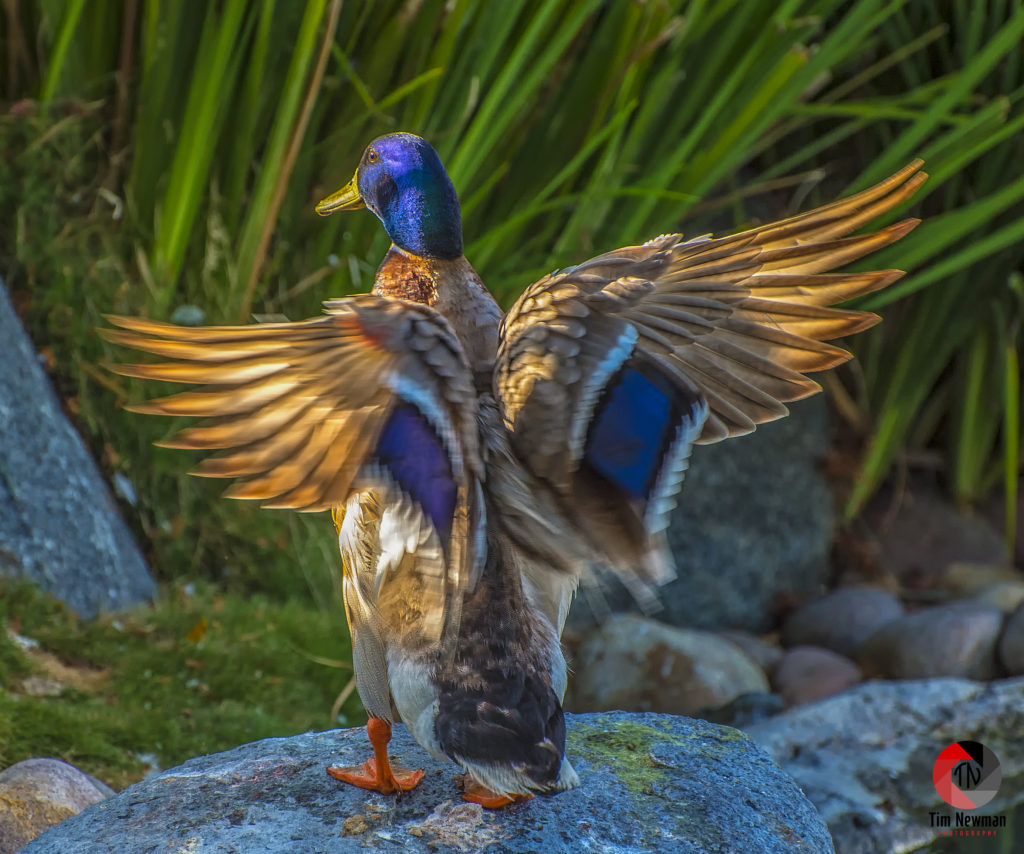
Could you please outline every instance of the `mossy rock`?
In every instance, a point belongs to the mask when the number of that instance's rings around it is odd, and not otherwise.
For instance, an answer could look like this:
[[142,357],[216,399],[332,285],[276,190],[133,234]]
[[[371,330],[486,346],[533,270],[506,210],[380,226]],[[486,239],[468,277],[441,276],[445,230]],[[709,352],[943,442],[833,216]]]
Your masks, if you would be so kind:
[[454,781],[456,766],[432,761],[399,726],[390,750],[403,764],[423,765],[427,776],[417,789],[400,797],[378,795],[338,783],[323,773],[326,764],[356,764],[369,752],[361,729],[340,730],[255,742],[224,753],[200,757],[143,782],[55,827],[24,848],[24,854],[175,851],[205,852],[251,852],[484,851],[493,854],[508,852],[712,852],[833,852],[832,842],[822,820],[793,781],[747,737],[732,729],[676,716],[612,712],[569,716],[569,755],[583,782],[578,789],[490,813],[460,801]]

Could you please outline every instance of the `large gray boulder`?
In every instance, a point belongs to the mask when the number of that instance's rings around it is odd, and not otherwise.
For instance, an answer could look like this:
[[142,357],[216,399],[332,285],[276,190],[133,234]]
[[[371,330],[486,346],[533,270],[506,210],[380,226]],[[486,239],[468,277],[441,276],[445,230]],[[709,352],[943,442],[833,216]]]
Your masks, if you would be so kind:
[[[1005,813],[1024,801],[1024,678],[988,683],[948,678],[917,681],[868,683],[816,703],[796,707],[775,718],[745,728],[746,732],[792,775],[828,823],[838,854],[896,854],[932,844],[937,832],[931,825],[930,812],[948,816],[954,812],[937,794],[931,772],[937,755],[953,741],[978,741],[994,752],[1002,768],[1002,783],[995,799],[977,811],[980,815]],[[1021,850],[1019,839],[1001,838],[999,842],[1012,846],[1001,850]]]
[[156,585],[94,462],[64,413],[8,298],[6,290],[0,282],[0,335],[5,362],[0,370],[0,576],[29,579],[59,598],[82,616],[94,616],[99,610],[117,611],[153,597]]
[[758,632],[772,628],[772,607],[779,595],[819,594],[830,575],[829,556],[834,522],[833,497],[820,465],[828,447],[827,410],[823,395],[792,405],[790,416],[758,427],[754,434],[695,448],[668,534],[679,577],[659,591],[664,608],[657,618],[676,625],[710,629],[740,628]]
[[[754,433],[708,446],[695,446],[668,530],[668,540],[677,568],[677,578],[657,591],[661,606],[656,619],[677,626],[710,630],[741,629],[761,633],[774,627],[773,609],[779,599],[820,596],[830,577],[829,555],[834,525],[833,496],[820,465],[829,447],[827,407],[822,395],[794,404],[788,417],[758,427]],[[569,632],[584,632],[608,613],[635,608],[630,595],[610,578],[599,592],[583,588],[570,613]]]
[[369,748],[361,728],[258,741],[224,753],[197,758],[132,787],[49,830],[23,849],[23,854],[94,854],[187,851],[191,854],[400,851],[405,852],[467,851],[506,852],[603,852],[607,854],[730,852],[833,852],[824,824],[797,786],[750,739],[735,730],[684,718],[651,714],[608,713],[570,716],[568,752],[584,784],[578,789],[492,812],[460,800],[454,782],[455,766],[432,761],[399,726],[390,750],[400,761],[426,768],[426,778],[415,791],[396,798],[363,791],[327,778],[325,764],[354,764],[366,757]]

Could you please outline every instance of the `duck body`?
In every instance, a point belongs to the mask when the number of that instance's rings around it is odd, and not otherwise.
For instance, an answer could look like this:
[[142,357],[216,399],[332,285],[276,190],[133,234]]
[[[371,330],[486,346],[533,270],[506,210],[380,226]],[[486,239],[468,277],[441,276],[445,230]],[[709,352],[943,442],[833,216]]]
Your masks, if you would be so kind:
[[[471,800],[496,807],[534,792],[551,793],[578,785],[578,778],[565,756],[565,726],[561,703],[566,687],[566,666],[556,628],[543,610],[529,602],[524,588],[523,564],[514,541],[498,528],[487,531],[486,555],[478,577],[459,605],[459,625],[448,644],[440,645],[422,629],[430,622],[423,616],[443,594],[436,591],[441,553],[438,543],[409,536],[409,506],[383,506],[378,496],[368,491],[350,499],[339,522],[339,544],[343,559],[347,615],[353,640],[357,687],[370,717],[390,723],[396,719],[403,721],[420,744],[436,759],[446,759],[460,765],[470,777],[465,786]],[[334,768],[331,775],[346,782],[371,787],[378,777],[366,778],[358,768]],[[489,518],[500,518],[500,495],[496,501],[483,486]],[[381,577],[388,578],[375,598],[361,594]],[[501,436],[492,423],[486,427],[492,437]]]
[[[578,778],[564,755],[565,729],[561,701],[566,685],[566,668],[557,630],[544,612],[527,602],[518,550],[500,526],[502,497],[486,476],[480,484],[479,515],[492,521],[480,527],[481,555],[475,579],[451,610],[458,615],[458,627],[439,645],[437,630],[425,637],[424,603],[443,601],[443,536],[410,520],[416,511],[403,499],[389,505],[373,492],[350,498],[338,530],[345,574],[358,574],[361,580],[346,587],[346,602],[360,599],[359,590],[376,592],[347,614],[355,648],[357,686],[370,716],[382,720],[402,719],[420,744],[437,759],[446,758],[465,768],[469,796],[491,806],[538,791],[548,793],[576,785]],[[458,201],[436,154],[417,138],[397,134],[372,143],[353,182],[360,202],[378,214],[394,241],[378,269],[372,293],[386,299],[407,301],[428,307],[444,318],[461,347],[476,392],[479,439],[485,459],[512,463],[491,388],[502,312],[462,252],[461,221],[456,229],[444,227],[458,217]],[[421,465],[432,456],[433,482],[447,483],[446,451],[436,437],[418,457]],[[346,782],[362,783],[357,768],[331,772]],[[443,210],[445,220],[423,228],[425,211]],[[423,424],[412,414],[407,429],[422,432]],[[410,197],[402,203],[402,186]],[[437,486],[423,491],[437,495]]]
[[433,147],[411,134],[389,134],[370,143],[350,184],[316,205],[318,214],[369,207],[393,239],[369,294],[327,301],[324,316],[300,322],[189,329],[141,319],[113,318],[107,339],[171,361],[118,367],[121,374],[204,387],[134,408],[142,412],[217,418],[178,434],[171,446],[221,451],[202,462],[196,474],[241,479],[227,494],[303,511],[331,510],[336,524],[357,688],[370,718],[367,728],[375,756],[361,766],[327,769],[338,780],[384,792],[413,788],[423,773],[392,765],[387,750],[393,720],[401,719],[428,753],[463,767],[467,799],[492,807],[573,787],[580,781],[565,754],[565,665],[559,639],[576,586],[596,564],[616,574],[643,604],[654,601],[653,588],[674,576],[664,534],[692,446],[743,434],[787,412],[783,404],[820,390],[804,373],[829,369],[850,355],[827,341],[871,326],[879,318],[830,305],[884,287],[902,275],[899,271],[828,272],[899,238],[917,224],[910,219],[863,236],[847,236],[913,194],[925,179],[918,161],[870,190],[802,215],[722,238],[665,235],[556,272],[529,286],[505,316],[463,254],[459,199]]

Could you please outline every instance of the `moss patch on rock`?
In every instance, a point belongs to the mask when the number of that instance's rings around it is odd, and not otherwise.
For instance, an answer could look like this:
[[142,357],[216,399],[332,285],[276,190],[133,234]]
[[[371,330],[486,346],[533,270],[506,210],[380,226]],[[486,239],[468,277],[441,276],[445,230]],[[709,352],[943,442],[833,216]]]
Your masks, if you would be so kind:
[[651,757],[649,748],[653,743],[674,739],[664,730],[643,724],[619,721],[607,728],[597,725],[577,725],[568,731],[568,751],[570,755],[577,754],[592,764],[607,766],[632,794],[654,794],[653,786],[663,773]]
[[339,721],[330,719],[331,706],[350,678],[350,644],[342,610],[321,608],[306,600],[275,602],[265,597],[223,592],[208,584],[181,585],[165,589],[157,606],[83,622],[58,602],[24,582],[0,581],[0,768],[34,756],[60,757],[118,789],[141,778],[154,766],[169,767],[197,755],[224,750],[254,740],[363,721],[363,712],[354,694],[346,701]]
[[665,775],[665,770],[651,750],[654,745],[667,743],[684,749],[689,753],[699,753],[713,760],[735,753],[737,743],[750,740],[742,732],[728,727],[716,727],[712,735],[704,731],[682,735],[671,730],[667,723],[655,720],[653,724],[624,721],[616,717],[615,723],[607,727],[591,724],[577,724],[568,731],[568,755],[577,755],[591,763],[608,767],[632,794],[656,795],[659,783]]

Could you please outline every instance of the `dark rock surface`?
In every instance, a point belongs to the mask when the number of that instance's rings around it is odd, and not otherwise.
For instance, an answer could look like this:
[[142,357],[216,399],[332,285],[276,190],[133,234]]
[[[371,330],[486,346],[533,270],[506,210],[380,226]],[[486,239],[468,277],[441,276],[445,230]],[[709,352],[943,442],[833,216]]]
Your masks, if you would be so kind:
[[[1024,799],[1024,678],[984,684],[955,678],[889,683],[867,683],[827,699],[794,708],[766,722],[744,729],[790,773],[822,814],[833,836],[838,854],[893,854],[911,851],[930,843],[937,837],[928,817],[931,810],[948,816],[952,810],[939,798],[932,781],[932,768],[938,754],[953,741],[976,740],[990,748],[1000,761],[1003,779],[996,798],[977,813],[1004,813]],[[1001,843],[1014,845],[1009,837]]]
[[822,395],[793,405],[789,417],[760,426],[750,435],[695,448],[668,534],[679,577],[659,591],[664,608],[657,618],[675,625],[712,629],[740,628],[758,632],[771,628],[773,604],[780,595],[818,593],[829,578],[829,554],[834,520],[832,494],[819,465],[828,449],[827,409]]
[[414,852],[452,851],[517,852],[660,852],[722,852],[831,852],[833,847],[821,819],[793,782],[753,742],[737,731],[682,717],[612,714],[570,716],[569,754],[584,783],[577,789],[490,813],[460,800],[452,779],[457,768],[430,760],[401,727],[397,726],[391,752],[407,763],[425,763],[426,779],[416,790],[399,798],[371,793],[333,781],[323,772],[326,763],[350,764],[364,759],[368,745],[363,730],[347,730],[270,739],[191,761],[134,786],[51,829],[23,849],[24,854],[93,854],[186,851],[190,854],[248,854],[391,851]]
[[710,722],[743,729],[750,725],[764,721],[782,712],[787,707],[781,696],[775,693],[747,693],[720,707],[702,709],[697,717]]
[[847,588],[837,590],[797,608],[787,619],[783,627],[782,639],[785,646],[804,645],[824,647],[849,658],[854,657],[862,643],[876,630],[903,614],[903,607],[894,595],[884,590],[867,588]]
[[0,575],[30,579],[86,617],[102,610],[119,610],[153,597],[156,588],[141,555],[88,451],[64,413],[0,282],[0,341],[4,341],[4,364],[0,372]]
[[[999,490],[995,490],[981,505],[981,509],[992,525],[998,532],[1004,530],[1005,520],[1005,498],[999,494]],[[1024,502],[1018,500],[1016,508],[1016,534],[1014,540],[1015,546],[1011,561],[1018,567],[1024,569]],[[1024,473],[1018,478],[1016,490],[1018,495],[1024,495]]]

